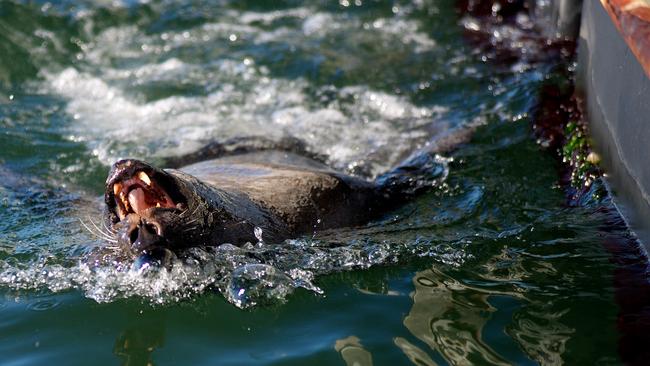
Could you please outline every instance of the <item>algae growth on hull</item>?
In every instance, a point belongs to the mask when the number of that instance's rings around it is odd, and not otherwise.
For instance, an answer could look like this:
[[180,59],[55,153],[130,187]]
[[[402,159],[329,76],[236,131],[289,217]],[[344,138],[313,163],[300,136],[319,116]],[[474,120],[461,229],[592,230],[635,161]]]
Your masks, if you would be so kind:
[[[335,364],[354,356],[371,358],[375,364],[440,363],[534,364],[617,362],[615,265],[602,245],[604,227],[610,237],[630,238],[624,226],[614,224],[609,200],[593,200],[580,207],[566,207],[553,158],[540,150],[531,137],[530,111],[551,65],[525,61],[494,67],[484,49],[467,42],[466,32],[482,25],[470,15],[460,19],[451,1],[265,3],[261,2],[105,2],[0,2],[0,147],[0,295],[0,349],[6,362],[84,364],[89,353],[97,363],[136,362],[211,364]],[[482,124],[471,141],[443,158],[445,180],[430,191],[368,226],[328,231],[282,243],[196,250],[170,271],[137,270],[122,262],[95,266],[84,258],[106,242],[85,230],[79,220],[102,231],[98,199],[109,163],[127,155],[156,161],[190,151],[211,140],[245,136],[296,137],[338,169],[367,177],[377,176],[440,133]],[[507,25],[494,34],[504,42],[518,29]],[[525,26],[529,20],[524,13],[517,20]]]

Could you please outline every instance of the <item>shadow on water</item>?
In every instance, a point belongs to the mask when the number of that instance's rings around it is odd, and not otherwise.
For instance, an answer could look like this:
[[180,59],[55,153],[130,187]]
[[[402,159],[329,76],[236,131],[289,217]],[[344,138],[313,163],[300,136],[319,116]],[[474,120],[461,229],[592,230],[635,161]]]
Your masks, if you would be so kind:
[[127,319],[127,326],[118,336],[115,341],[113,352],[121,361],[121,365],[126,366],[149,365],[153,365],[153,353],[165,344],[165,319],[161,318],[160,311],[154,314],[149,311],[130,314]]

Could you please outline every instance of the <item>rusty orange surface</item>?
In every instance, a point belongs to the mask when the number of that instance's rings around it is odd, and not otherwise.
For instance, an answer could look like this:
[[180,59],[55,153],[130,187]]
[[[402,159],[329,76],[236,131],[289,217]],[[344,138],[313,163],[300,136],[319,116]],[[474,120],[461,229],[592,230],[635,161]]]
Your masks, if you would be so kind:
[[650,0],[601,0],[602,4],[608,12],[617,27],[628,45],[644,69],[648,77],[650,77]]

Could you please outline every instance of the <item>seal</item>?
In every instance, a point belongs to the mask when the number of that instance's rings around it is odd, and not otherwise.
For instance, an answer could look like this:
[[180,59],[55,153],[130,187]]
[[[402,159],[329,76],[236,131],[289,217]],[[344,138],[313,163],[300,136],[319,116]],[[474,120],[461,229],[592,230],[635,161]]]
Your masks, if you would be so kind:
[[[364,224],[389,210],[423,188],[430,187],[443,171],[432,154],[432,145],[436,151],[446,150],[462,141],[466,134],[455,135],[431,145],[426,153],[416,154],[394,169],[372,181],[336,171],[311,156],[290,151],[273,150],[269,144],[249,144],[253,149],[243,148],[240,143],[236,149],[228,150],[213,144],[196,153],[173,159],[171,165],[190,164],[174,169],[161,169],[143,161],[132,159],[120,160],[113,165],[106,182],[105,195],[105,224],[115,235],[119,247],[132,258],[147,256],[154,258],[166,257],[190,247],[216,246],[226,243],[240,246],[248,242],[276,243],[320,230]],[[211,158],[214,154],[222,154],[231,150],[233,155]],[[254,150],[262,145],[260,152]]]
[[394,195],[390,194],[379,184],[337,172],[318,162],[292,153],[277,151],[262,151],[204,161],[177,169],[160,169],[142,161],[130,159],[118,161],[113,166],[106,183],[105,198],[105,220],[116,234],[119,247],[135,256],[165,249],[175,252],[184,248],[196,246],[213,246],[225,243],[241,245],[247,242],[277,242],[317,230],[363,224],[394,204]]

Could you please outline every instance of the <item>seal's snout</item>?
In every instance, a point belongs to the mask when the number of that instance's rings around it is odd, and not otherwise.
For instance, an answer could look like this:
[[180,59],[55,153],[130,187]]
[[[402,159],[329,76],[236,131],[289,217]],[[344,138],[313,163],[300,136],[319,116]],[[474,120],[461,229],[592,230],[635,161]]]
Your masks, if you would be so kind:
[[130,215],[127,219],[127,224],[123,226],[123,231],[122,229],[118,236],[119,241],[125,244],[135,253],[141,253],[153,247],[159,246],[163,243],[164,239],[162,235],[162,229],[159,223],[151,219],[146,219],[137,217],[134,215]]

